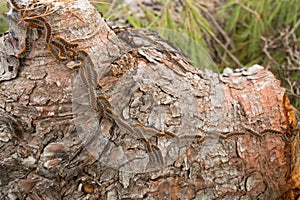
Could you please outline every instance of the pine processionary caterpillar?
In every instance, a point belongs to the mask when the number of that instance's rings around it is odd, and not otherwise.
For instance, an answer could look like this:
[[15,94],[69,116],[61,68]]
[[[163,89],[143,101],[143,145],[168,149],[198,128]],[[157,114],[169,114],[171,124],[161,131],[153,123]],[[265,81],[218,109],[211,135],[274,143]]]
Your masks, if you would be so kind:
[[180,135],[179,138],[180,140],[185,139],[203,139],[203,136],[199,135]]
[[261,131],[260,130],[260,134],[263,136],[268,133],[281,135],[285,135],[280,131],[272,129],[265,129]]
[[154,164],[155,160],[155,156],[154,155],[150,144],[149,141],[145,140],[147,139],[142,139],[146,147],[146,150],[149,156],[150,163],[151,162],[153,162]]
[[215,135],[220,138],[225,139],[227,138],[226,135],[220,133],[216,131],[210,131],[208,132],[214,135]]
[[112,107],[112,106],[111,102],[107,99],[107,97],[101,95],[97,97],[102,103],[101,99],[102,101],[103,99],[105,103],[105,107]]
[[139,137],[138,139],[142,140],[144,143],[145,144],[147,153],[148,153],[150,162],[154,163],[155,161],[155,156],[154,156],[155,154],[153,153],[152,146],[149,141],[145,138],[142,132],[138,129],[134,129],[136,130],[135,132],[135,134],[136,132]]
[[297,125],[296,125],[295,129],[299,129],[300,127],[300,115],[298,111],[296,110],[298,109],[293,108],[293,111],[295,115],[297,121]]
[[83,66],[84,72],[84,73],[88,82],[90,88],[91,87],[96,87],[96,85],[97,84],[93,83],[91,76],[92,77],[93,70],[92,72],[91,66],[87,65],[87,63]]
[[263,137],[262,136],[261,134],[248,127],[244,127],[244,128],[246,131],[247,132],[250,134],[251,134],[259,138]]
[[246,132],[238,131],[236,132],[231,132],[227,134],[226,135],[227,138],[234,136],[244,135],[248,134]]
[[112,110],[108,109],[105,109],[106,114],[108,117],[109,118],[116,123],[119,128],[123,128],[130,133],[135,133],[139,137],[138,139],[142,140],[144,143],[146,147],[146,149],[149,155],[150,161],[153,162],[155,161],[155,159],[151,146],[149,142],[144,136],[142,132],[140,130],[136,129],[135,130],[130,127],[130,125],[129,125],[118,117],[118,116],[114,114]]
[[39,22],[34,19],[26,19],[25,21],[26,23],[25,28],[25,32],[24,47],[17,53],[17,57],[22,58],[26,57],[30,52],[31,48],[30,39],[31,34],[32,36],[31,29],[32,28],[34,28],[41,29],[42,27]]
[[[58,49],[53,46],[54,45],[49,43],[51,35],[51,28],[49,24],[44,18],[39,17],[37,18],[32,18],[23,20],[26,22],[25,29],[25,34],[24,47],[17,53],[17,57],[22,58],[26,57],[30,52],[31,48],[30,40],[31,32],[31,28],[43,29],[42,28],[42,26],[43,24],[46,29],[46,41],[48,41],[47,44],[50,51],[55,58],[60,61],[64,61],[64,59],[60,58],[59,55],[61,52],[62,54],[61,50],[56,50]],[[15,3],[14,0],[11,1]]]
[[259,132],[259,133],[251,129],[252,128],[245,127],[245,130],[255,136],[260,138],[268,134],[275,134],[280,135],[280,136],[285,143],[290,144],[295,138],[295,137],[291,140],[285,135],[287,134],[285,134],[280,131],[272,129],[265,129]]
[[31,49],[30,38],[31,33],[30,24],[26,24],[25,28],[25,32],[24,47],[17,53],[17,57],[22,58],[26,57],[30,52]]
[[66,58],[64,58],[60,57],[60,50],[55,46],[54,46],[52,42],[51,42],[47,44],[48,48],[49,49],[51,53],[57,61],[62,62],[66,60]]
[[24,8],[24,6],[19,6],[17,2],[14,1],[16,0],[9,0],[10,4],[10,6],[11,4],[13,8],[18,11]]
[[41,17],[36,19],[42,20],[41,21],[44,25],[46,32],[45,40],[47,42],[45,43],[49,43],[52,36],[51,30],[52,31],[50,24],[43,18]]
[[[246,132],[241,131],[237,132],[230,132],[225,134],[215,131],[211,131],[209,132],[223,139],[227,139],[234,136],[242,135],[246,135],[248,133]],[[251,130],[248,132],[253,131],[250,133],[254,132],[253,136],[254,135],[259,135],[257,136],[262,137],[258,134],[260,133],[255,133],[252,129],[248,128]]]
[[95,88],[97,85],[97,73],[94,68],[94,65],[89,55],[86,51],[82,50],[77,50],[76,53],[75,60],[78,60],[84,62],[85,70],[86,77],[89,83],[93,85]]
[[285,134],[280,131],[272,129],[265,129],[263,130],[259,133],[263,136],[269,133],[271,134],[275,134],[280,135],[280,136],[285,143],[289,144],[293,141],[289,139],[286,135],[287,134]]
[[164,131],[165,135],[170,136],[168,137],[175,138],[178,142],[180,140],[178,136],[173,133],[169,131]]
[[167,136],[165,134],[155,130],[151,128],[146,127],[140,123],[137,123],[133,124],[133,125],[142,129],[144,131],[142,132],[148,133],[146,132],[151,133],[159,137]]
[[147,141],[144,136],[142,132],[142,131],[138,130],[140,129],[135,129],[131,128],[131,126],[118,117],[114,112],[113,114],[113,111],[107,108],[106,107],[105,112],[108,118],[112,120],[112,121],[116,123],[119,128],[122,128],[131,133],[136,133],[139,138]]
[[69,42],[63,38],[59,37],[60,36],[56,36],[55,35],[54,40],[56,40],[60,42],[66,46],[66,47],[70,48],[74,48],[78,47],[79,44],[77,43],[73,43]]
[[94,111],[98,112],[99,110],[98,111],[98,106],[97,102],[95,89],[90,86],[88,89],[88,94],[91,108],[95,110]]
[[103,110],[104,114],[107,118],[113,122],[114,122],[118,125],[115,121],[115,115],[112,110],[111,110],[108,108],[104,109]]
[[104,96],[98,96],[97,99],[98,109],[99,107],[98,111],[99,110],[101,116],[105,118],[106,116],[104,114],[104,109],[109,108],[107,107],[112,107],[112,105],[108,99]]
[[80,63],[76,62],[77,63],[70,68],[74,69],[78,69],[82,67],[84,63],[81,61],[78,62]]
[[76,43],[71,43],[64,39],[58,36],[55,36],[53,40],[54,41],[57,43],[59,43],[63,48],[66,55],[72,59],[73,59],[76,54],[76,51],[74,49],[79,45]]
[[157,146],[153,144],[152,145],[152,150],[161,168],[162,167],[164,166],[164,162],[163,157],[161,151],[158,146]]
[[33,18],[34,19],[25,19],[24,21],[28,23],[29,23],[32,28],[41,29],[43,29],[43,24],[40,23],[40,21]]
[[98,111],[101,117],[104,118],[106,117],[104,113],[104,109],[105,109],[103,105],[102,105],[100,101],[97,102],[98,107]]
[[51,30],[52,31],[50,24],[42,17],[35,15],[30,15],[30,17],[33,17],[29,19],[32,20],[36,21],[36,23],[41,24],[43,24],[45,31],[46,31],[45,36],[45,40],[47,44],[51,42],[50,41],[52,36]]
[[143,134],[140,132],[135,130],[129,125],[118,117],[119,116],[114,115],[114,120],[116,124],[117,124],[119,128],[122,128],[126,130],[130,133],[136,133],[140,138],[144,138]]
[[[145,127],[145,126],[139,123],[136,123],[132,125],[139,127],[143,130],[143,132],[152,134],[157,136],[158,137],[164,137],[168,136],[172,138],[176,138],[177,140],[180,139],[178,136],[171,132],[167,131],[161,132],[149,127]],[[193,138],[197,138],[197,135],[193,135]]]
[[75,50],[74,50],[70,48],[65,48],[65,52],[67,53],[65,53],[70,59],[74,60],[73,59],[76,54]]
[[63,47],[60,43],[56,43],[58,42],[52,40],[50,43],[55,46],[58,50],[59,51],[59,55],[60,57],[65,59],[66,60],[68,59],[66,58],[65,57],[65,51]]
[[82,68],[83,67],[79,68],[79,76],[81,80],[81,82],[82,82],[84,87],[87,88],[89,87],[89,85],[84,73],[84,69]]
[[[98,106],[96,97],[95,90],[88,82],[84,74],[84,70],[83,68],[85,67],[81,67],[79,70],[79,75],[82,82],[84,86],[88,91],[88,95],[90,106],[93,109],[97,112],[99,112],[99,106]],[[102,112],[101,109],[100,107],[100,111]]]
[[164,131],[165,134],[173,138],[178,138],[178,136],[173,133],[169,131]]

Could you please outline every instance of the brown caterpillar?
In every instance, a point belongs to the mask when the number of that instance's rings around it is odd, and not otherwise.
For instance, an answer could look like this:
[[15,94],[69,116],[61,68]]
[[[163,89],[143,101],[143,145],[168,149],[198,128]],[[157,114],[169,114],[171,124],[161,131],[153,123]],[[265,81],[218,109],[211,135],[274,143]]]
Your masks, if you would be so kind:
[[150,146],[152,146],[152,150],[155,156],[158,163],[159,163],[160,167],[163,167],[164,165],[164,161],[161,151],[159,147],[153,144]]
[[65,59],[66,60],[68,59],[64,56],[66,55],[64,47],[59,43],[55,41],[52,40],[50,43],[58,49],[59,53],[59,55],[60,57]]
[[248,127],[244,127],[247,132],[257,137],[261,138],[263,136],[261,134]]
[[155,154],[153,152],[152,146],[149,141],[145,138],[142,132],[143,131],[138,130],[140,129],[135,129],[135,131],[133,132],[138,133],[136,134],[140,137],[137,139],[139,139],[144,142],[146,148],[147,154],[148,152],[150,162],[154,163],[155,161]]
[[66,58],[60,56],[61,54],[61,49],[58,49],[57,46],[56,46],[51,42],[47,44],[48,48],[53,56],[54,56],[57,61],[61,62],[66,61]]
[[116,123],[119,128],[123,128],[129,132],[130,133],[134,133],[139,137],[137,138],[141,140],[144,142],[147,152],[149,155],[150,162],[154,162],[155,160],[155,159],[151,145],[149,141],[145,138],[143,132],[138,129],[132,129],[127,123],[122,120],[116,115],[114,114],[112,110],[108,109],[105,109],[105,115],[109,117],[112,121]]
[[40,17],[36,19],[40,20],[42,23],[43,23],[46,31],[46,34],[45,39],[46,43],[49,43],[52,36],[52,32],[51,34],[52,30],[50,25],[44,18]]
[[77,43],[73,43],[69,42],[63,38],[59,37],[60,36],[55,36],[54,39],[55,40],[59,41],[67,47],[70,48],[74,48],[78,47],[79,44]]
[[25,28],[25,32],[24,47],[17,53],[17,57],[22,58],[26,57],[30,52],[31,48],[30,39],[31,31],[30,26],[31,28],[31,24],[27,23],[29,24],[26,24]]
[[[108,107],[112,107],[112,105],[109,101],[105,96],[98,96],[97,99],[98,109],[100,113],[100,115],[104,118],[106,117],[104,113],[104,109]],[[102,101],[103,100],[105,101]]]
[[43,25],[46,32],[45,35],[45,40],[47,44],[50,42],[52,35],[51,31],[52,31],[50,24],[45,20],[47,19],[43,19],[45,18],[32,14],[34,15],[30,15],[31,18],[25,20],[25,21],[27,20],[31,20],[35,21],[36,24],[41,24]]
[[211,133],[223,139],[226,139],[233,136],[242,135],[246,135],[247,133],[242,131],[240,132],[232,132],[225,134],[220,133],[216,131],[212,131],[208,132]]
[[9,0],[9,2],[15,10],[19,11],[20,10],[24,8],[24,6],[22,6],[18,5],[18,3],[14,1],[16,0]]
[[181,135],[180,134],[179,139],[203,139],[203,136],[199,135]]
[[297,125],[296,125],[295,129],[299,129],[300,127],[300,115],[298,111],[296,110],[298,109],[293,108],[293,111],[295,115],[297,121]]
[[75,61],[79,61],[84,62],[85,70],[86,77],[89,83],[93,85],[95,88],[98,84],[97,83],[97,73],[94,68],[94,65],[89,55],[86,51],[82,50],[78,50],[77,52],[76,50]]
[[133,125],[138,127],[142,129],[144,133],[145,132],[146,134],[146,132],[151,133],[159,137],[162,137],[167,135],[163,133],[155,130],[151,128],[147,127],[146,127],[143,125],[139,123],[136,123],[134,124]]
[[79,61],[79,64],[77,61],[76,64],[71,67],[73,69],[78,69],[82,67],[84,63],[85,62]]
[[41,24],[39,20],[32,18],[34,19],[25,19],[24,21],[30,24],[31,26],[32,27],[38,29],[43,29],[43,24]]
[[108,97],[102,96],[101,95],[97,97],[99,100],[104,100],[104,101],[106,105],[104,106],[108,107],[112,107],[112,106],[111,102],[106,98]]
[[[42,29],[43,28],[43,24],[47,23],[50,29],[50,33],[51,32],[51,28],[49,24],[42,18],[33,18],[31,19],[25,19],[24,21],[26,22],[25,29],[25,36],[24,45],[23,49],[18,52],[17,55],[18,57],[23,58],[27,56],[30,52],[31,48],[30,39],[31,34],[32,36],[31,29],[32,28]],[[50,47],[51,48],[49,48],[52,53],[55,57],[56,50]],[[58,58],[57,55],[56,58]],[[61,59],[56,59],[59,60]],[[49,47],[49,45],[47,46]],[[49,39],[50,41],[50,38]]]
[[164,131],[165,134],[173,138],[178,138],[178,136],[173,133],[169,131]]
[[84,86],[88,91],[88,95],[90,106],[90,107],[95,110],[93,111],[99,112],[99,106],[98,106],[96,97],[95,90],[88,82],[84,73],[84,67],[81,67],[79,70],[79,75],[82,82]]
[[290,140],[285,134],[280,131],[272,129],[265,129],[260,132],[260,133],[262,136],[267,134],[269,133],[274,134],[276,134],[280,135],[280,136],[284,142],[289,144],[290,143],[294,140]]
[[79,45],[76,43],[71,43],[64,39],[58,36],[56,36],[52,39],[57,43],[61,45],[60,46],[64,49],[65,55],[72,59],[73,59],[76,54],[75,50],[74,49]]

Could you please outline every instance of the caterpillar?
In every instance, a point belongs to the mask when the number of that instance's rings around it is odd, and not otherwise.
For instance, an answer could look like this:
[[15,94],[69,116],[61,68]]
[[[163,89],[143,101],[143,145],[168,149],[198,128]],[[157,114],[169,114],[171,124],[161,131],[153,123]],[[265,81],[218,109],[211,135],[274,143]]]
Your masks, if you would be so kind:
[[[100,113],[101,116],[105,118],[106,117],[104,113],[104,109],[108,107],[112,107],[112,105],[109,101],[105,96],[98,96],[97,99],[98,109]],[[105,101],[102,101],[103,100]]]
[[88,95],[90,106],[90,107],[95,110],[93,111],[100,112],[98,111],[102,112],[100,107],[98,105],[96,97],[95,89],[89,84],[87,79],[86,78],[84,72],[84,67],[80,67],[82,68],[79,68],[79,75],[82,82],[84,86],[87,90],[88,91]]
[[31,48],[30,40],[31,30],[30,28],[31,24],[26,24],[25,28],[25,32],[24,47],[17,53],[17,57],[22,58],[26,57],[30,52]]
[[78,47],[79,44],[77,43],[73,43],[69,42],[63,38],[58,36],[55,36],[54,39],[55,40],[59,41],[65,45],[65,46],[70,48],[74,48]]
[[[25,32],[24,47],[17,53],[17,57],[22,58],[26,57],[30,52],[31,50],[30,36],[32,35],[31,28],[43,29],[41,28],[43,28],[39,20],[38,20],[34,18],[32,19],[25,19],[26,24],[25,27]],[[50,49],[50,51],[54,53],[56,51]]]
[[43,24],[41,24],[39,20],[32,18],[34,19],[25,19],[24,21],[30,24],[31,27],[38,29],[43,29]]
[[64,47],[59,43],[55,41],[52,40],[50,43],[56,47],[59,51],[59,55],[60,57],[64,57],[66,60],[67,58],[65,58],[66,52],[65,51]]
[[246,131],[247,132],[257,137],[261,138],[263,136],[261,134],[248,127],[244,127]]
[[40,20],[42,23],[43,23],[46,31],[45,39],[46,43],[49,43],[52,36],[52,32],[51,34],[52,30],[50,25],[44,18],[40,17],[36,19]]
[[298,111],[296,110],[298,109],[293,108],[293,111],[295,115],[297,122],[297,124],[295,128],[297,129],[300,128],[300,115]]
[[158,162],[161,168],[162,167],[164,166],[164,161],[161,151],[158,146],[154,145],[155,144],[150,145],[152,146],[152,150],[156,158],[156,159]]
[[203,139],[203,136],[199,135],[181,135],[180,134],[179,139]]
[[151,128],[145,127],[143,127],[145,126],[139,123],[137,123],[133,124],[133,125],[138,127],[142,129],[144,131],[142,132],[148,133],[146,132],[151,133],[159,137],[167,136],[165,134],[155,130]]
[[97,73],[94,68],[94,65],[89,55],[86,51],[82,50],[77,50],[79,51],[76,51],[75,61],[79,61],[84,62],[85,70],[86,77],[89,83],[96,87],[98,85],[97,82]]
[[97,97],[99,100],[104,100],[106,108],[107,107],[112,107],[112,106],[111,102],[106,98],[108,97],[102,96],[101,95]]
[[155,154],[153,153],[152,146],[149,141],[145,138],[142,132],[143,131],[138,130],[140,129],[134,129],[137,131],[135,131],[139,137],[138,139],[140,139],[145,145],[146,150],[149,156],[149,158],[150,162],[154,163],[155,161]]
[[57,61],[61,62],[66,61],[66,58],[62,57],[61,56],[61,49],[58,49],[56,45],[55,45],[51,42],[50,41],[47,45],[49,50],[50,50],[51,53]]
[[47,20],[42,17],[32,14],[33,15],[30,15],[31,18],[25,20],[25,21],[28,20],[32,20],[36,22],[36,24],[43,24],[44,28],[46,32],[45,35],[45,42],[48,44],[50,42],[52,35],[52,30],[50,25],[47,21]]
[[287,137],[285,134],[280,131],[272,129],[265,129],[260,132],[260,133],[262,136],[267,134],[269,133],[273,134],[277,134],[280,135],[280,136],[284,142],[289,144],[290,143],[293,141],[288,138]]
[[79,45],[76,43],[71,43],[62,38],[58,36],[56,36],[53,38],[53,42],[54,41],[62,46],[64,50],[66,56],[67,56],[72,59],[73,59],[76,54],[76,51],[74,49]]
[[10,6],[11,4],[13,8],[18,11],[24,8],[24,6],[22,6],[18,5],[18,3],[14,1],[16,0],[9,0]]
[[165,134],[168,135],[173,138],[178,138],[178,136],[173,133],[169,131],[164,131]]

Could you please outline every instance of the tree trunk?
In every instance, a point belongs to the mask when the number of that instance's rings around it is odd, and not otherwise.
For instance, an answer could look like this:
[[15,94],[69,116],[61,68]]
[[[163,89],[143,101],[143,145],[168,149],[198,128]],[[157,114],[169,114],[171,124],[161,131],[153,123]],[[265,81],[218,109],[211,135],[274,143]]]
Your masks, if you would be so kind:
[[[234,71],[227,69],[221,75],[208,71],[201,71],[195,68],[174,48],[153,33],[141,30],[112,30],[96,10],[88,1],[62,2],[45,3],[48,9],[38,4],[27,5],[26,12],[18,1],[13,1],[7,17],[10,25],[10,32],[1,36],[1,64],[0,135],[0,175],[0,199],[188,199],[295,199],[299,188],[299,150],[298,137],[300,122],[299,112],[292,107],[285,95],[285,90],[270,72],[257,65],[250,68]],[[27,49],[21,54],[25,41]]]

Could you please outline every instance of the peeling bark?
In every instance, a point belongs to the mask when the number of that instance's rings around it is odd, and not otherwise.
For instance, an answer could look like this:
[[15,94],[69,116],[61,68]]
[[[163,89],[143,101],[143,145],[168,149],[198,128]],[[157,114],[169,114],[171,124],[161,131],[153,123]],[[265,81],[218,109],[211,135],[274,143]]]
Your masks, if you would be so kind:
[[[1,36],[1,73],[0,125],[1,131],[0,140],[1,156],[0,165],[0,197],[6,199],[118,199],[125,198],[138,199],[278,199],[295,197],[299,188],[298,134],[299,114],[291,106],[279,81],[268,71],[257,65],[250,68],[233,71],[228,69],[221,74],[196,69],[175,49],[153,33],[141,30],[119,30],[115,33],[106,23],[97,11],[86,1],[76,1],[44,17],[51,26],[52,36],[59,36],[71,42],[80,44],[78,48],[88,52],[98,74],[99,87],[96,93],[108,99],[114,112],[119,116],[121,122],[99,117],[97,113],[89,110],[87,92],[81,88],[77,70],[72,69],[74,62],[57,62],[50,53],[45,42],[45,31],[33,29],[32,49],[28,56],[19,62],[15,55],[23,46],[25,25],[19,21],[14,14],[8,15],[10,26],[10,33]],[[147,139],[159,148],[155,153],[161,153],[164,161],[152,163],[142,139],[122,128],[118,123],[124,122],[135,129],[143,130],[134,124],[139,123],[146,129],[174,133],[176,137],[167,136],[159,137],[148,134]],[[247,127],[258,132],[268,129],[281,131],[282,134],[269,133],[260,137],[245,131]],[[219,137],[218,133],[229,134],[240,132],[246,133],[225,138]],[[85,108],[89,115],[78,116]],[[294,139],[290,144],[285,139]],[[183,139],[175,139],[185,135]],[[186,136],[196,136],[191,139]]]

